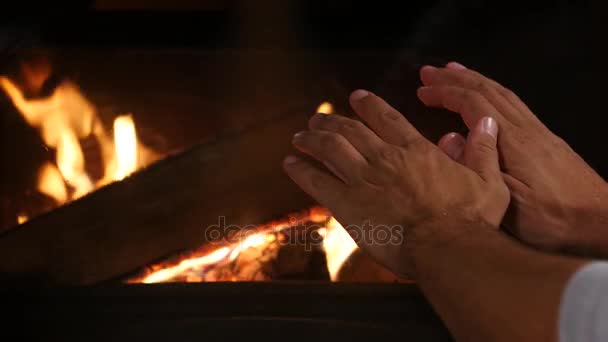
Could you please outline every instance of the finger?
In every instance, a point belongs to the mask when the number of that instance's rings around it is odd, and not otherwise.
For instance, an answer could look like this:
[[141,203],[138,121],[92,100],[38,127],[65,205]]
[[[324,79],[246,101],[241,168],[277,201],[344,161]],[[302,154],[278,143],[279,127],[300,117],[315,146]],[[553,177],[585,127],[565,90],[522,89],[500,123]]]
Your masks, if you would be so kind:
[[487,81],[489,85],[494,87],[498,92],[500,94],[511,103],[511,105],[523,113],[527,113],[526,112],[535,117],[529,108],[514,92],[495,81],[472,69],[469,69],[461,64],[456,62],[451,62],[446,65],[446,68],[457,70],[467,70],[472,74],[483,80]]
[[283,166],[286,172],[293,181],[305,192],[322,205],[333,211],[339,212],[343,202],[343,195],[346,190],[346,185],[333,176],[315,167],[309,163],[293,156],[289,156],[284,159]]
[[323,131],[305,131],[296,134],[293,139],[293,143],[295,147],[323,163],[328,169],[347,184],[351,184],[358,179],[362,168],[367,164],[367,160],[341,135],[336,133]]
[[[525,203],[530,201],[535,196],[531,194],[531,190],[526,184],[506,173],[502,173],[503,179],[510,192],[512,199],[512,203]],[[516,207],[512,205],[508,209],[503,219],[502,226],[508,231],[512,233],[516,236],[521,236],[522,232],[518,230],[519,226],[516,222],[517,220],[517,211]]]
[[497,147],[498,125],[496,120],[492,117],[486,116],[480,120],[478,124],[470,133],[465,146],[465,153],[464,157],[465,165],[480,175],[485,180],[489,182],[491,181],[502,180],[502,175],[500,171],[498,151]]
[[505,183],[512,193],[517,194],[525,194],[529,192],[530,190],[529,186],[512,176],[506,173],[501,174]]
[[458,162],[462,162],[462,158],[464,154],[464,150],[466,142],[464,137],[458,133],[453,132],[445,135],[440,139],[438,143],[438,147],[452,159]]
[[481,94],[504,115],[506,119],[515,124],[519,124],[527,116],[535,117],[524,103],[511,91],[507,89],[495,81],[490,79],[475,71],[465,68],[461,64],[455,63],[449,63],[445,68],[438,68],[430,66],[423,67],[420,71],[420,77],[424,85],[445,85],[461,87],[478,91]]
[[476,91],[460,87],[452,86],[425,86],[419,88],[417,92],[418,97],[426,106],[443,108],[460,114],[469,129],[473,129],[483,116],[490,115],[496,118],[502,127],[507,127],[509,125],[499,112],[486,98]]
[[379,137],[364,124],[362,122],[339,115],[334,114],[330,115],[320,114],[316,114],[309,120],[309,128],[312,130],[318,130],[337,133],[343,136],[365,157],[370,157],[376,154],[379,149],[384,143]]
[[406,146],[423,138],[421,134],[412,126],[404,116],[379,97],[365,90],[357,90],[352,93],[350,97],[350,103],[355,111],[380,138],[389,143],[402,146]]

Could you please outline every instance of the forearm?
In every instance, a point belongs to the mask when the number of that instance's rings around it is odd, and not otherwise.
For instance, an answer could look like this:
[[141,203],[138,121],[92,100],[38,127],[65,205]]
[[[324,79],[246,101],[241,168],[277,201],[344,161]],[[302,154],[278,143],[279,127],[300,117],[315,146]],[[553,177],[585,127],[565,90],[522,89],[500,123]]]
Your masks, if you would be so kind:
[[446,223],[455,226],[450,231],[459,231],[458,235],[447,238],[437,234],[426,234],[433,241],[426,241],[414,250],[417,283],[458,341],[556,341],[559,304],[564,287],[573,273],[584,264],[583,260],[543,254],[524,247],[492,227],[473,223]]

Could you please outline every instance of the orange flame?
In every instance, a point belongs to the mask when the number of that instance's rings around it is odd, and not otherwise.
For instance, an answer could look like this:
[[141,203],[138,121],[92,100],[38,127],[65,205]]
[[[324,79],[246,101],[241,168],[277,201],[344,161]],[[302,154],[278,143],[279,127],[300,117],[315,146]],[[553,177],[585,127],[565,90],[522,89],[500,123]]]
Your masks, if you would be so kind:
[[[243,237],[238,242],[223,244],[213,249],[210,244],[204,245],[200,249],[179,256],[176,261],[170,261],[150,266],[140,275],[127,280],[128,283],[150,283],[176,281],[178,279],[189,282],[195,282],[210,281],[206,274],[225,265],[229,265],[237,259],[242,253],[251,248],[262,249],[277,239],[277,232],[307,222],[319,223],[318,233],[323,237],[323,248],[326,254],[327,266],[332,281],[338,281],[337,275],[342,265],[357,247],[352,239],[345,230],[330,214],[326,209],[315,207],[302,213],[290,215],[288,219],[273,222],[256,228],[254,233]],[[239,280],[235,277],[227,279],[234,281]]]
[[131,114],[117,117],[114,122],[114,141],[116,150],[117,164],[114,176],[114,180],[121,180],[133,172],[137,169],[137,140],[135,131],[135,127]]
[[332,114],[334,113],[334,109],[333,105],[329,102],[322,102],[318,107],[316,111],[316,113],[328,114]]
[[[109,182],[123,179],[143,165],[157,159],[158,154],[138,144],[134,122],[131,114],[118,116],[114,123],[114,142],[107,133],[97,115],[94,107],[85,97],[73,82],[65,81],[58,85],[49,97],[34,99],[26,99],[23,93],[9,78],[0,76],[0,87],[4,90],[27,123],[39,130],[45,145],[56,150],[56,165],[48,163],[41,168],[38,175],[37,190],[53,199],[59,204],[78,198]],[[86,171],[86,159],[79,140],[93,136],[100,148],[104,173],[100,180],[96,182],[90,178]]]
[[21,224],[25,222],[29,219],[27,215],[23,214],[19,214],[17,217],[17,220],[18,224]]
[[178,265],[157,271],[145,277],[141,282],[144,283],[155,283],[165,281],[191,268],[214,264],[226,258],[230,252],[230,248],[226,247],[223,247],[208,254],[200,257],[182,260]]
[[60,172],[56,166],[50,163],[45,163],[40,170],[38,176],[38,181],[37,190],[42,193],[54,199],[58,203],[63,203],[68,200],[68,196],[64,181]]
[[74,188],[74,198],[85,194],[93,189],[93,184],[85,171],[84,158],[79,142],[79,138],[84,138],[90,135],[94,125],[99,124],[96,119],[93,106],[84,98],[76,86],[68,81],[59,85],[52,95],[47,98],[30,100],[25,99],[22,92],[7,78],[1,77],[0,84],[11,99],[13,103],[29,124],[40,129],[43,140],[47,146],[57,150],[56,163],[65,181]]
[[332,281],[338,281],[338,274],[343,264],[354,251],[358,248],[354,240],[336,219],[332,217],[328,222],[324,233],[323,246],[326,254],[327,266],[330,277]]

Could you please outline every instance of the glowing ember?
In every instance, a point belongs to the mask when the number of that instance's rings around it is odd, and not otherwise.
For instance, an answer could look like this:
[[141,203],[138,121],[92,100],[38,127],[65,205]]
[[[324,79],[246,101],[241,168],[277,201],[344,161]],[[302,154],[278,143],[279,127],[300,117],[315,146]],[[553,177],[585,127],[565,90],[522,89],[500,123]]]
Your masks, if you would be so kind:
[[226,258],[230,252],[230,248],[224,247],[201,257],[183,260],[176,266],[163,269],[155,272],[144,278],[141,282],[146,283],[155,283],[165,281],[176,276],[181,273],[195,267],[200,267],[217,263]]
[[208,243],[204,245],[199,249],[158,264],[150,266],[140,274],[126,281],[131,283],[182,282],[243,281],[255,281],[272,280],[265,271],[271,264],[276,263],[280,249],[293,247],[283,233],[289,228],[308,225],[317,231],[320,236],[324,238],[319,248],[324,251],[326,259],[326,267],[332,281],[337,281],[337,275],[341,266],[357,247],[352,239],[337,221],[331,217],[329,212],[322,208],[313,208],[303,213],[292,215],[288,219],[271,223],[254,229],[254,233],[239,237],[236,242]]
[[318,107],[316,111],[316,113],[331,114],[335,113],[334,112],[334,110],[333,105],[329,102],[322,102]]
[[28,220],[28,216],[24,214],[21,214],[17,216],[17,220],[19,224],[21,224],[27,221]]
[[[0,76],[0,87],[4,90],[27,123],[38,129],[46,146],[56,150],[56,165],[49,163],[43,165],[38,173],[37,190],[55,200],[58,205],[78,198],[105,184],[122,179],[146,164],[158,159],[158,155],[138,143],[135,131],[135,124],[131,115],[118,116],[114,123],[114,142],[110,137],[97,116],[94,106],[87,100],[76,85],[68,81],[59,84],[50,96],[37,99],[26,99],[21,91],[9,78]],[[92,136],[97,141],[101,154],[103,176],[96,182],[86,172],[86,159],[79,140]],[[37,78],[48,77],[48,71],[40,75],[30,72],[25,74],[37,84],[45,81]],[[19,223],[25,222],[26,219],[19,219]]]

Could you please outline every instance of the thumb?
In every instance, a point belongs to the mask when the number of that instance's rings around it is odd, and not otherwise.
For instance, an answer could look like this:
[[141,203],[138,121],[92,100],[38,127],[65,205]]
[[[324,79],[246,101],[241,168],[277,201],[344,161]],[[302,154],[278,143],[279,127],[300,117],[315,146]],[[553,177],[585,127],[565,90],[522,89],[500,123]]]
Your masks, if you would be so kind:
[[463,163],[464,154],[464,150],[466,145],[466,140],[463,136],[458,133],[453,132],[445,135],[440,139],[438,143],[438,147],[452,159],[460,163]]
[[494,118],[487,116],[479,120],[475,128],[470,131],[465,148],[464,157],[464,161],[465,165],[480,175],[486,181],[492,180],[498,177],[501,177],[497,147],[498,125]]

